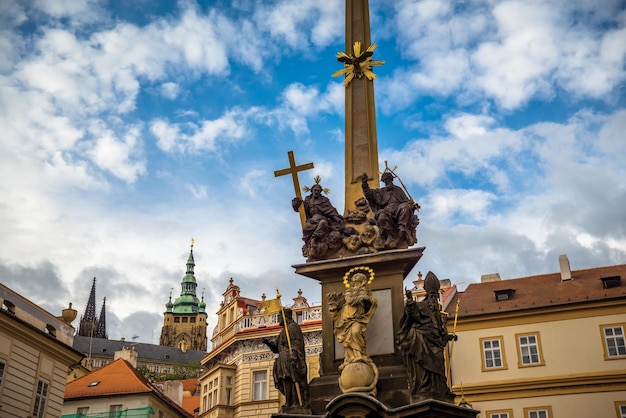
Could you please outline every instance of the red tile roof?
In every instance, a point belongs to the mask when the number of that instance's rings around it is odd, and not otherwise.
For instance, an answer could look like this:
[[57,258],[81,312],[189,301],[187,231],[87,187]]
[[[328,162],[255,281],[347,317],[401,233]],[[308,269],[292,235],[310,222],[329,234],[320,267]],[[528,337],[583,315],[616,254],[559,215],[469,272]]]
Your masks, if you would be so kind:
[[[450,302],[447,310],[453,316],[457,298],[460,298],[459,318],[471,316],[532,309],[550,306],[601,301],[626,297],[626,264],[618,265],[571,271],[573,280],[562,281],[560,272],[514,279],[510,279],[470,284],[464,292],[458,292]],[[614,276],[621,276],[621,284],[617,287],[605,289],[601,279]],[[495,291],[515,290],[512,296],[509,300],[496,301]]]
[[181,380],[181,382],[183,386],[183,391],[188,391],[192,396],[196,393],[198,385],[198,379],[184,379],[186,380]]
[[199,408],[200,402],[200,396],[183,396],[183,406],[182,404],[183,409],[193,416],[197,417],[199,414],[194,412],[195,410]]
[[65,390],[65,399],[127,394],[146,393],[153,392],[150,383],[140,373],[125,360],[119,359],[86,375],[67,384]]
[[64,400],[78,399],[105,396],[112,396],[147,393],[145,394],[152,394],[171,406],[174,409],[190,417],[194,416],[192,412],[188,412],[182,407],[169,398],[129,363],[123,359],[117,359],[111,363],[67,384],[66,383]]

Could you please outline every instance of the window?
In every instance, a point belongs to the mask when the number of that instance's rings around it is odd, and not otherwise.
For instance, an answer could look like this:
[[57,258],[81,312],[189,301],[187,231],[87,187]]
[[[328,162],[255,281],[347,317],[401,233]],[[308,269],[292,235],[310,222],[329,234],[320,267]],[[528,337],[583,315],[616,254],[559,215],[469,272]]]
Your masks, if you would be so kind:
[[225,393],[225,401],[226,405],[231,405],[232,399],[232,388],[226,388]]
[[616,401],[615,404],[617,415],[615,415],[619,418],[626,418],[626,401]]
[[154,365],[153,367],[153,371],[157,373],[161,370],[160,369],[159,365]]
[[209,389],[208,400],[208,408],[210,409],[217,405],[218,403],[218,378],[215,378],[213,381],[209,382],[208,391]]
[[483,371],[487,371],[501,369],[506,369],[507,367],[504,356],[503,341],[503,337],[499,336],[500,337],[489,337],[480,339],[483,362],[482,367]]
[[121,404],[117,404],[115,405],[111,405],[109,408],[109,412],[117,412],[122,411],[122,406]]
[[621,277],[619,276],[612,276],[610,277],[605,277],[601,278],[603,284],[603,288],[606,289],[612,288],[619,287],[621,283]]
[[15,305],[11,302],[5,299],[2,304],[2,309],[9,313],[13,315],[15,315]]
[[47,324],[45,330],[43,331],[47,334],[51,335],[52,337],[56,337],[56,328],[49,324]]
[[190,323],[194,323],[196,322],[196,318],[194,317],[190,317]]
[[183,317],[182,320],[183,323],[188,323],[188,317]]
[[547,406],[548,407],[538,407],[524,408],[524,414],[525,418],[551,418],[553,417],[551,407]]
[[81,407],[77,408],[77,415],[87,415],[89,411],[89,407]]
[[232,394],[233,376],[226,376],[225,379],[225,394],[224,401],[227,405],[231,405],[232,403]]
[[259,370],[253,372],[253,401],[263,400],[267,399],[267,370]]
[[494,293],[496,302],[508,300],[512,298],[515,292],[515,289],[507,289],[503,290],[495,290]]
[[614,325],[603,326],[601,327],[603,336],[603,342],[605,350],[605,359],[611,359],[624,358],[626,355],[626,342],[624,332],[625,325],[620,324],[612,324]]
[[174,320],[175,323],[179,323],[180,322],[180,318],[179,317],[175,317]]
[[516,334],[518,349],[519,360],[518,365],[519,367],[523,367],[545,365],[541,353],[541,348],[539,334],[537,333],[531,333],[527,334]]
[[2,385],[5,368],[6,365],[5,364],[3,361],[0,361],[0,388],[2,388]]
[[37,418],[43,418],[45,415],[46,404],[48,392],[48,383],[42,380],[39,380],[37,386],[35,396],[35,400],[33,408],[33,416]]
[[202,399],[202,408],[201,412],[206,412],[208,409],[208,401],[206,396],[203,396]]
[[508,410],[489,411],[488,410],[486,414],[487,418],[513,418],[513,413],[512,408]]

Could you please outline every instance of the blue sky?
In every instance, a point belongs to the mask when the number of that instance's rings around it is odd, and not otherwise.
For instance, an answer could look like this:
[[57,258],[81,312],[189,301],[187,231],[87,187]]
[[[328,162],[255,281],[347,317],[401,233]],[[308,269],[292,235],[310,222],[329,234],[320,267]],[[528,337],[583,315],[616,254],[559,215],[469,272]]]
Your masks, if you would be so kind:
[[[329,75],[341,68],[334,55],[344,49],[344,1],[136,1],[127,6],[114,1],[0,1],[0,281],[56,314],[70,302],[83,313],[92,277],[97,277],[98,310],[105,295],[110,339],[138,335],[141,341],[158,343],[162,314],[171,287],[178,296],[192,236],[199,296],[204,287],[211,326],[230,276],[248,297],[270,296],[278,286],[288,303],[300,287],[310,302],[321,302],[320,285],[293,273],[292,265],[302,263],[299,216],[290,209],[294,186],[287,177],[274,178],[273,171],[287,166],[287,151],[294,150],[298,163],[314,162],[315,169],[300,175],[301,184],[310,186],[319,174],[336,208],[343,209],[344,91],[341,81]],[[430,270],[463,288],[486,274],[498,272],[504,279],[558,271],[558,254],[568,254],[573,270],[626,262],[626,66],[626,5],[624,1],[465,1],[370,0],[371,39],[378,44],[374,58],[384,60],[375,83],[379,160],[393,166],[421,207],[418,245],[427,247],[421,260],[405,283]]]

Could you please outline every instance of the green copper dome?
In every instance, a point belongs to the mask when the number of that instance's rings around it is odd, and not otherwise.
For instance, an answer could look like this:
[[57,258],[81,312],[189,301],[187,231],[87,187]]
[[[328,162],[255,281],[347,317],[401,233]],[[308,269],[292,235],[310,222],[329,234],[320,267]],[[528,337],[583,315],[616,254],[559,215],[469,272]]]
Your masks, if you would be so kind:
[[179,297],[175,299],[171,307],[168,306],[170,302],[165,306],[168,308],[168,312],[179,313],[199,313],[200,301],[196,295],[196,291],[197,285],[194,273],[195,262],[193,256],[193,246],[192,246],[186,265],[187,266],[186,273],[181,282],[181,293]]
[[171,299],[172,293],[173,288],[171,291],[170,289],[170,293],[168,302],[166,304],[166,313],[170,313],[172,312],[173,304]]

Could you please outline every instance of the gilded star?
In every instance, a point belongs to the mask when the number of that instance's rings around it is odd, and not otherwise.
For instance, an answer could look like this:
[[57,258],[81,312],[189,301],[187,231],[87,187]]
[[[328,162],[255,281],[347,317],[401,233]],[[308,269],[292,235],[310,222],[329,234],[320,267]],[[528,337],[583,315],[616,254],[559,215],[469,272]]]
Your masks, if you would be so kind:
[[344,85],[346,88],[355,76],[361,79],[364,75],[369,81],[375,79],[376,77],[372,70],[372,67],[383,65],[384,61],[377,60],[379,61],[372,60],[372,56],[377,44],[372,44],[363,52],[361,52],[361,43],[357,41],[353,46],[353,54],[350,55],[343,52],[338,52],[336,56],[338,61],[344,63],[344,68],[332,74],[334,78],[345,74]]

